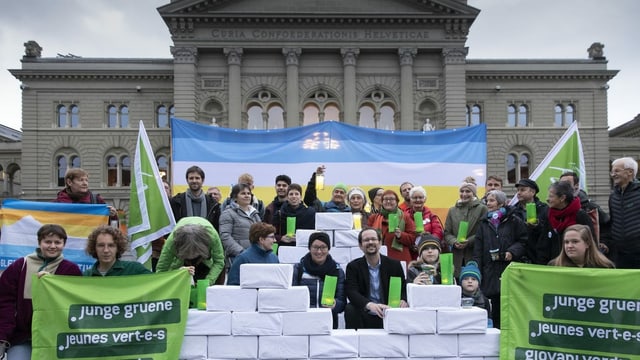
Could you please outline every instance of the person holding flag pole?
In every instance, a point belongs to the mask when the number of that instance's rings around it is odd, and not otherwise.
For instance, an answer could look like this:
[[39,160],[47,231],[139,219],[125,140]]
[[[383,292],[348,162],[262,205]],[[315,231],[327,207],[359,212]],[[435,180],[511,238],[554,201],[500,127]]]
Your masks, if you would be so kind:
[[134,160],[133,178],[131,184],[131,191],[129,209],[129,233],[131,241],[131,247],[136,250],[137,261],[144,264],[147,268],[151,268],[152,241],[171,232],[176,223],[168,200],[149,140],[142,121],[140,121],[138,138]]

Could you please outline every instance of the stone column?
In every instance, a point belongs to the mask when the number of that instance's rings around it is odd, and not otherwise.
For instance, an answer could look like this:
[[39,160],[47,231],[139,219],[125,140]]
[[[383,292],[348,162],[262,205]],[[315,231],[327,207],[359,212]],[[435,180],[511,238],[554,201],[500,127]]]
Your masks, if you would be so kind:
[[343,58],[343,83],[344,81],[343,90],[343,103],[344,107],[343,112],[343,121],[349,124],[356,125],[358,124],[356,104],[356,100],[357,96],[356,91],[356,61],[359,54],[359,49],[355,48],[341,48],[341,54]]
[[171,52],[174,58],[174,97],[175,117],[187,120],[196,121],[196,87],[198,52],[196,47],[171,47]]
[[442,50],[444,67],[444,92],[445,96],[444,115],[445,128],[453,128],[466,126],[465,117],[466,95],[466,57],[468,53],[468,48],[445,48]]
[[230,128],[240,129],[242,126],[242,112],[241,89],[241,66],[243,50],[242,48],[224,48],[224,53],[227,57],[228,69],[228,89],[229,93],[228,108],[228,119]]
[[286,69],[287,73],[287,89],[286,110],[285,127],[289,128],[293,127],[300,126],[299,92],[298,75],[299,56],[301,55],[301,48],[283,48],[282,52],[285,58]]
[[414,48],[400,48],[398,51],[400,67],[400,96],[401,100],[400,109],[400,130],[414,130],[413,107],[413,60],[418,50]]

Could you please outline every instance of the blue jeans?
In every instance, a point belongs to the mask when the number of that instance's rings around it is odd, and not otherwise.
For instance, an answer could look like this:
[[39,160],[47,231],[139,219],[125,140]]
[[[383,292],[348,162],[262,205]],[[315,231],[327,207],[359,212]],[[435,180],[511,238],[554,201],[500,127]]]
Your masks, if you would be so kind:
[[31,352],[32,348],[31,345],[31,341],[20,344],[11,346],[7,352],[7,360],[31,360]]

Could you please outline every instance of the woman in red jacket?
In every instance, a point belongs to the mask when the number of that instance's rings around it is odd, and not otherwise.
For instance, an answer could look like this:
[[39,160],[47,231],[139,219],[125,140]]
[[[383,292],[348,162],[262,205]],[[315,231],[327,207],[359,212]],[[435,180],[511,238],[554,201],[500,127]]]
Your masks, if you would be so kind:
[[[405,266],[415,258],[412,252],[416,236],[414,221],[409,215],[398,208],[399,196],[392,190],[387,190],[383,192],[382,201],[382,207],[380,213],[371,215],[368,220],[368,226],[376,229],[382,233],[383,245],[387,245],[387,255],[396,260],[406,262]],[[398,220],[395,229],[389,229],[389,216],[394,213]]]

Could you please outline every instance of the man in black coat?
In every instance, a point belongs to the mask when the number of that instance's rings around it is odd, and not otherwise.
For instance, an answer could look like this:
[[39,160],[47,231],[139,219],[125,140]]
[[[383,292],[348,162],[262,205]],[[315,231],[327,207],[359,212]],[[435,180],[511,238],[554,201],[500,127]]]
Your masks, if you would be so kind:
[[365,227],[358,235],[359,247],[364,253],[363,257],[353,260],[347,265],[345,287],[345,291],[350,303],[345,306],[345,318],[346,328],[352,329],[367,328],[383,328],[384,311],[388,308],[390,277],[400,277],[401,285],[401,296],[400,307],[408,307],[406,300],[406,287],[404,271],[400,262],[380,254],[382,243],[381,234],[374,229]]

